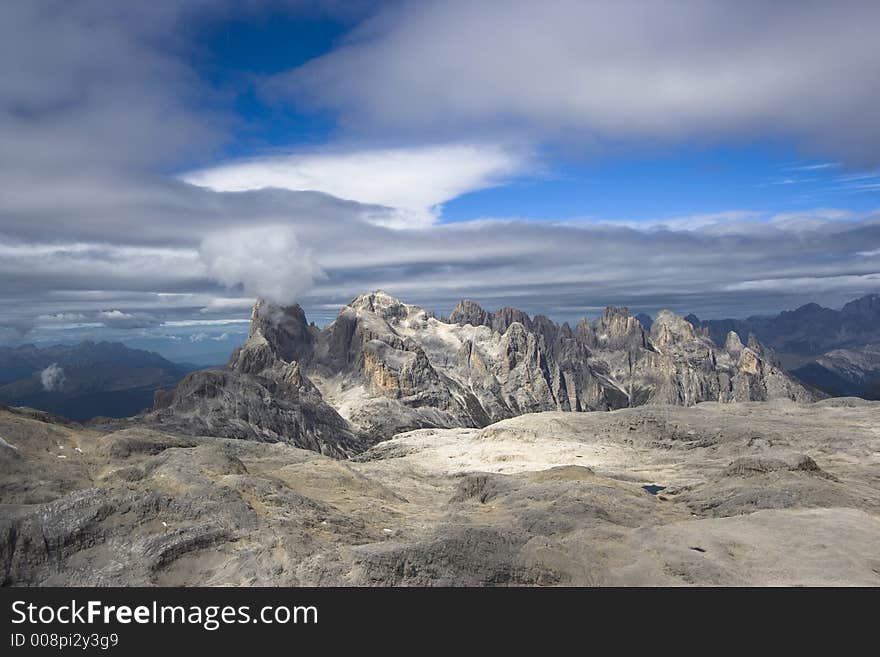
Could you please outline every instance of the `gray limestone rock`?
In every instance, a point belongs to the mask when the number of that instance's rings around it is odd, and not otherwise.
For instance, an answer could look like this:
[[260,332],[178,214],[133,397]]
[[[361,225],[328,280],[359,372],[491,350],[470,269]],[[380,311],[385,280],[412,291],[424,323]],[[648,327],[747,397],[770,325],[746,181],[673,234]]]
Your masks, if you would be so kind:
[[201,372],[188,376],[173,393],[158,394],[155,409],[144,420],[175,432],[285,442],[339,456],[349,455],[372,443],[405,430],[434,427],[479,427],[520,414],[552,410],[575,411],[605,410],[645,404],[691,405],[703,401],[810,400],[814,394],[786,373],[752,336],[746,348],[733,333],[721,348],[686,320],[668,311],[659,311],[649,332],[627,309],[609,306],[595,322],[581,321],[573,330],[540,315],[533,318],[512,307],[489,313],[469,299],[458,303],[446,323],[420,307],[406,303],[380,290],[354,298],[322,331],[309,324],[300,306],[279,307],[260,301],[254,307],[249,337],[222,372]]
[[[484,428],[421,429],[381,442],[355,460],[341,461],[285,443],[170,434],[137,424],[112,433],[55,422],[50,417],[0,409],[0,434],[18,457],[0,472],[0,584],[16,586],[167,585],[382,585],[459,586],[534,585],[880,585],[880,492],[876,461],[878,402],[810,404],[779,400],[763,403],[702,403],[693,407],[650,405],[604,413],[544,412],[511,418]],[[655,496],[644,490],[649,483],[663,489]]]

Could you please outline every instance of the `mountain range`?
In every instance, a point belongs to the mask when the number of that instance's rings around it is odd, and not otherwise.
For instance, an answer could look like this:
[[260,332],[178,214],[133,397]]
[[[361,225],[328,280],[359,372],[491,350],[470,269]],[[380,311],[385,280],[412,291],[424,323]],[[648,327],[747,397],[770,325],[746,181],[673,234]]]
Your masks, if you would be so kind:
[[791,377],[753,337],[745,344],[732,332],[720,346],[671,311],[659,312],[648,332],[626,308],[608,307],[593,323],[584,319],[574,327],[510,308],[488,312],[472,301],[461,301],[446,319],[380,291],[355,297],[323,330],[308,322],[300,306],[283,307],[259,301],[253,308],[249,338],[223,369],[189,373],[177,387],[157,395],[154,410],[136,420],[177,434],[206,435],[289,443],[331,455],[348,456],[397,433],[422,428],[483,427],[500,420],[534,412],[608,410],[647,404],[692,405],[702,401],[726,402],[781,399],[808,401],[823,396]]
[[131,348],[119,343],[87,341],[73,345],[58,345],[42,348],[29,344],[14,348],[0,348],[0,402],[15,406],[28,406],[59,414],[75,420],[86,420],[96,416],[128,417],[152,406],[155,390],[175,384],[195,367],[170,362],[156,353]]
[[[880,295],[866,295],[835,310],[811,304],[773,316],[703,320],[692,314],[682,319],[665,310],[655,317],[609,306],[598,319],[571,326],[509,307],[490,312],[465,299],[444,319],[379,291],[356,298],[323,330],[309,323],[302,308],[256,304],[249,339],[224,369],[195,377],[186,383],[219,376],[221,389],[234,381],[243,386],[238,403],[257,391],[260,400],[272,397],[275,420],[239,421],[221,431],[226,412],[223,403],[209,412],[182,411],[204,395],[186,395],[186,405],[166,390],[198,367],[170,362],[157,354],[108,342],[36,347],[0,348],[0,403],[35,407],[82,421],[98,416],[127,417],[153,406],[155,400],[175,407],[165,418],[186,416],[196,430],[199,416],[207,423],[201,430],[272,440],[289,432],[275,430],[311,404],[327,417],[341,416],[328,424],[333,431],[350,430],[373,441],[405,428],[477,426],[534,410],[600,410],[662,402],[687,405],[708,399],[753,399],[778,396],[784,368],[809,387],[832,396],[880,397]],[[751,354],[772,368],[746,384],[738,360]],[[295,364],[298,374],[287,384],[279,373],[261,376],[269,364]],[[266,380],[289,389],[261,390]],[[262,400],[247,415],[265,415]],[[306,420],[298,434],[308,435],[313,424]],[[291,410],[279,411],[290,397]],[[352,436],[341,442],[357,444]]]
[[723,340],[730,331],[735,331],[743,340],[752,333],[765,345],[773,349],[782,364],[801,379],[835,396],[847,395],[880,398],[880,294],[870,294],[848,302],[839,311],[812,303],[772,316],[755,316],[744,319],[702,320],[691,314],[686,319],[695,326],[705,329],[714,341]]
[[356,297],[323,330],[308,322],[302,307],[256,303],[248,338],[223,368],[189,373],[176,385],[156,394],[153,408],[133,418],[97,419],[83,425],[27,408],[0,409],[0,585],[444,585],[877,585],[880,532],[876,423],[880,403],[852,398],[828,399],[787,373],[753,334],[744,341],[732,331],[717,345],[705,330],[670,312],[659,312],[647,328],[624,308],[608,307],[597,319],[570,326],[508,308],[490,311],[464,300],[445,319],[379,291]]

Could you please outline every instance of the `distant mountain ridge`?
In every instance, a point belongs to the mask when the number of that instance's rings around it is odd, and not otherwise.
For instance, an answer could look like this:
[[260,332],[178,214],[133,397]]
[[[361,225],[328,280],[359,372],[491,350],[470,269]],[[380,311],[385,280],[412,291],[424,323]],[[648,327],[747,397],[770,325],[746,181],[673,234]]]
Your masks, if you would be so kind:
[[193,367],[174,363],[153,352],[130,348],[120,343],[87,341],[72,345],[56,345],[43,348],[30,344],[14,348],[0,348],[0,402],[16,406],[27,406],[55,413],[77,420],[86,420],[99,415],[122,417],[133,415],[152,405],[156,389],[176,384]]
[[869,294],[849,302],[838,311],[812,303],[768,317],[756,316],[743,319],[702,320],[691,314],[687,319],[693,324],[708,331],[709,336],[716,341],[732,330],[745,340],[752,333],[765,345],[776,351],[782,363],[801,379],[833,395],[875,396],[880,384],[880,294]]
[[744,319],[701,320],[692,314],[687,318],[697,326],[708,329],[710,338],[716,341],[724,338],[729,331],[736,331],[744,341],[750,333],[754,333],[762,343],[780,353],[814,356],[834,349],[856,347],[872,343],[880,343],[880,294],[869,294],[849,302],[838,310],[823,307],[815,303],[806,304],[794,310],[781,312],[773,316],[755,316]]
[[608,307],[594,323],[583,319],[574,328],[509,307],[489,313],[472,301],[461,301],[446,320],[379,290],[353,299],[323,330],[308,322],[301,306],[282,307],[259,301],[253,308],[249,339],[233,355],[225,369],[190,373],[176,389],[159,396],[153,412],[138,419],[173,432],[286,442],[334,456],[346,456],[400,432],[419,428],[478,427],[526,413],[550,410],[575,411],[605,410],[647,404],[691,405],[701,401],[727,402],[772,399],[813,400],[817,395],[785,372],[754,338],[744,344],[733,333],[719,346],[675,313],[661,311],[648,332],[626,308]]

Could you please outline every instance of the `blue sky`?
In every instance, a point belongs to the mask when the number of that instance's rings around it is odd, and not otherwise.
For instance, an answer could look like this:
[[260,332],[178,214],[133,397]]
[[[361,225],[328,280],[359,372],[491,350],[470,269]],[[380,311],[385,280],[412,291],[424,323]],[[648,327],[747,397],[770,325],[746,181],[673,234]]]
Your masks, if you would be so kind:
[[651,313],[663,308],[712,318],[768,313],[814,301],[832,306],[880,289],[880,63],[876,55],[880,7],[876,2],[805,3],[793,11],[778,3],[681,0],[660,9],[654,3],[557,0],[526,2],[253,0],[245,4],[225,0],[126,5],[72,0],[61,7],[38,0],[0,5],[0,38],[9,54],[0,61],[0,278],[0,344],[108,338],[158,350],[180,360],[217,359],[236,344],[255,297],[301,305],[321,324],[357,293],[380,288],[443,313],[464,296],[490,307],[512,305],[570,322],[612,303]]
[[517,179],[506,185],[469,193],[445,204],[443,218],[449,221],[464,220],[482,216],[526,216],[537,219],[588,217],[615,220],[673,219],[684,216],[720,213],[735,208],[771,213],[811,210],[820,207],[846,208],[864,213],[877,207],[880,188],[869,190],[857,189],[847,177],[854,175],[842,169],[839,163],[798,159],[794,149],[722,145],[713,147],[680,147],[662,154],[633,152],[584,162],[553,161],[550,175]]
[[335,127],[333,115],[328,112],[302,112],[262,99],[252,83],[255,77],[279,73],[301,65],[331,50],[335,41],[352,28],[351,23],[336,17],[321,15],[287,14],[279,10],[208,22],[194,36],[192,64],[201,76],[222,92],[221,103],[229,103],[235,127],[219,154],[227,158],[246,157],[280,149],[290,149],[324,143],[331,138]]
[[[540,169],[525,176],[511,176],[501,184],[467,193],[444,203],[441,221],[463,221],[484,217],[520,217],[549,220],[584,218],[638,221],[720,213],[733,208],[778,213],[834,207],[866,212],[880,208],[880,171],[850,170],[839,162],[807,153],[792,141],[765,136],[756,140],[731,139],[720,143],[632,144],[602,152],[555,147],[543,149]],[[193,61],[202,76],[229,95],[237,125],[219,156],[225,160],[320,147],[341,135],[331,111],[305,111],[279,104],[257,92],[253,79],[291,70],[332,51],[356,25],[350,20],[328,15],[287,15],[281,11],[211,22],[197,35],[197,55]],[[872,187],[853,185],[852,175],[875,173]]]

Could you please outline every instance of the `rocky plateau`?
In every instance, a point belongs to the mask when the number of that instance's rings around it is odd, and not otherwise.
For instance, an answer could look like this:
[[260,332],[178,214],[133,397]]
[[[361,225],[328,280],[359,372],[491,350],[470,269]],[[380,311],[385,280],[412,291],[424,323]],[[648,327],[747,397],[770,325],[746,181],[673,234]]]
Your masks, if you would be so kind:
[[4,585],[345,585],[835,585],[880,586],[880,402],[837,398],[816,403],[781,401],[728,404],[705,402],[692,407],[660,405],[591,413],[549,412],[522,415],[481,428],[424,429],[403,433],[345,461],[283,443],[164,433],[142,425],[104,433],[21,409],[0,410],[0,576]]

